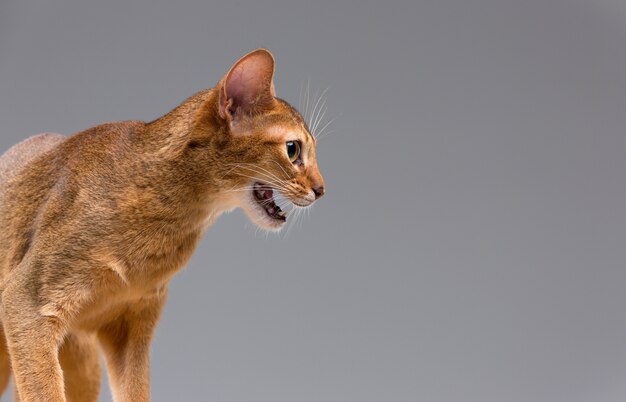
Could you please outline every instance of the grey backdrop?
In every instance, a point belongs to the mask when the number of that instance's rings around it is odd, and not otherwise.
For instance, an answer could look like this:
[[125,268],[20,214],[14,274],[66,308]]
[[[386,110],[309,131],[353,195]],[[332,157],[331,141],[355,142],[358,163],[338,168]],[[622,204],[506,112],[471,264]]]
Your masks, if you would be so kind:
[[[152,383],[154,401],[441,402],[614,402],[626,400],[626,3],[620,0],[442,0],[393,2],[318,0],[305,2],[234,0],[229,2],[144,0],[68,1],[0,0],[0,145],[3,151],[15,142],[47,129],[69,134],[108,120],[155,119],[196,91],[213,85],[236,59],[256,47],[268,47],[277,58],[276,87],[280,96],[296,104],[301,86],[309,77],[313,89],[329,88],[328,103],[334,131],[318,144],[319,162],[329,190],[307,219],[286,236],[258,234],[240,212],[222,217],[207,234],[188,267],[175,278],[153,348]],[[105,384],[102,401],[111,399]]]

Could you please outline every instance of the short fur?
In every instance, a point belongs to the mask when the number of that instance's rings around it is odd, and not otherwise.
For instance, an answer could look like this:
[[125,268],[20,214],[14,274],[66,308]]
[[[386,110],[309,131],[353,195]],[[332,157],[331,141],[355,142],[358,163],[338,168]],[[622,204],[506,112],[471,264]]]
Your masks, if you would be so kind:
[[[214,89],[199,92],[166,115],[150,123],[131,121],[104,124],[67,137],[56,134],[41,134],[17,144],[0,158],[0,315],[0,394],[13,371],[17,393],[22,401],[97,401],[101,375],[97,347],[103,350],[115,401],[149,401],[149,345],[166,297],[169,279],[186,264],[204,231],[222,213],[241,206],[256,224],[268,229],[278,229],[282,223],[272,219],[254,202],[251,187],[256,181],[279,191],[296,205],[308,205],[325,192],[315,158],[315,141],[299,113],[274,95],[272,79],[275,61],[269,52],[260,48],[239,60]],[[297,164],[290,161],[285,150],[285,141],[299,141],[303,153]]]

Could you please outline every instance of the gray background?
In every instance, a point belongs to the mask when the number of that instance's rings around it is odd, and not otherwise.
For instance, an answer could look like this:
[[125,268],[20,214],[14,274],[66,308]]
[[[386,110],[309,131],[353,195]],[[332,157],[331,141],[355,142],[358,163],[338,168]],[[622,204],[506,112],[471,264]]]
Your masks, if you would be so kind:
[[[64,1],[0,0],[0,113],[2,150],[30,135],[49,129],[69,134],[108,120],[155,119],[196,91],[214,85],[236,59],[258,46],[268,47],[277,58],[276,88],[280,96],[296,104],[301,86],[309,77],[313,89],[329,88],[328,103],[334,131],[318,144],[319,162],[329,190],[307,219],[286,236],[259,234],[239,211],[221,218],[207,234],[188,267],[172,282],[170,298],[153,346],[152,385],[154,401],[337,401],[614,402],[626,400],[626,157],[626,3],[618,0],[439,0],[404,2],[315,0],[306,2],[235,0],[218,4],[206,1]],[[105,385],[102,401],[111,398]]]

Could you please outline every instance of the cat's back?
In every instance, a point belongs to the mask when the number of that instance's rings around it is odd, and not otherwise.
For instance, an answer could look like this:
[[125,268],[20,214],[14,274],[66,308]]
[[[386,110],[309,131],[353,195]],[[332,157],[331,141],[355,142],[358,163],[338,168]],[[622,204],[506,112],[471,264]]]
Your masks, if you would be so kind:
[[[56,133],[44,133],[33,136],[15,145],[0,156],[0,210],[7,208],[23,194],[27,193],[33,196],[33,190],[44,190],[61,182],[77,182],[88,181],[113,167],[113,162],[129,158],[128,139],[134,132],[143,127],[144,123],[135,121],[105,123],[69,136]],[[31,204],[37,200],[31,199]]]
[[55,148],[61,143],[66,140],[66,136],[56,133],[43,133],[31,137],[13,146],[0,157],[0,192],[6,188],[5,184],[19,175],[22,170],[32,161]]

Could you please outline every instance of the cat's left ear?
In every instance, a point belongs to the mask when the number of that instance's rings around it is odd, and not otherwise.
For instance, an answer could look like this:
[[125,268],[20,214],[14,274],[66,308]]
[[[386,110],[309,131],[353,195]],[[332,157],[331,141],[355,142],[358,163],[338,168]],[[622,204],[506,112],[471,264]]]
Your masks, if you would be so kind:
[[251,114],[270,107],[274,101],[275,94],[273,81],[274,67],[274,59],[271,53],[265,49],[257,49],[242,58],[234,64],[218,85],[219,91],[219,113],[221,117],[231,122],[238,118],[240,114]]

